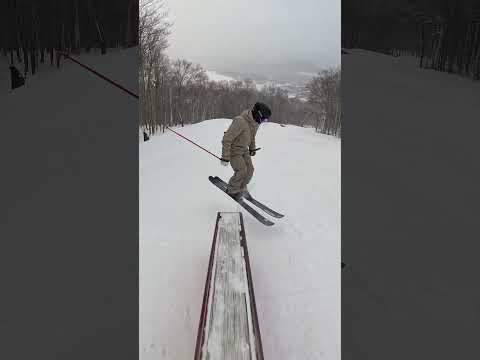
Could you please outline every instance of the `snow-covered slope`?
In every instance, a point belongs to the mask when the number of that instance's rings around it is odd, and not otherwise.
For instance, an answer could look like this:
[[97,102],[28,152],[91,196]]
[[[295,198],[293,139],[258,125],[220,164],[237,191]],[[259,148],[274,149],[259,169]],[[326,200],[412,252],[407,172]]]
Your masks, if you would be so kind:
[[206,72],[208,77],[210,81],[218,81],[216,82],[225,81],[235,81],[235,79],[231,77],[227,76],[221,74],[211,70],[207,70]]
[[[34,76],[28,75],[25,86],[9,91],[8,63],[3,56],[0,68],[0,98],[1,122],[9,127],[2,132],[3,137],[0,146],[4,154],[15,148],[15,157],[8,157],[3,160],[17,170],[15,173],[5,173],[3,179],[25,190],[23,195],[38,193],[39,188],[50,188],[61,177],[79,176],[78,172],[85,171],[80,175],[97,180],[100,173],[90,174],[82,169],[89,169],[84,163],[86,159],[102,167],[102,162],[121,161],[127,156],[132,156],[120,138],[114,136],[116,129],[126,130],[131,124],[133,130],[138,116],[138,101],[72,62],[68,60],[63,61],[60,69],[43,63]],[[130,90],[137,92],[138,76],[132,68],[136,64],[137,48],[124,50],[109,50],[106,55],[85,54],[74,57],[114,79]]]
[[[246,75],[242,75],[238,74],[237,79],[242,80],[252,80],[257,90],[261,91],[265,88],[271,86],[286,90],[290,98],[298,97],[303,100],[301,96],[304,92],[304,85],[305,81],[295,83],[287,82],[289,81],[269,80],[259,80],[254,77]],[[230,76],[222,75],[221,73],[211,70],[207,70],[206,72],[209,80],[219,82],[225,81],[229,82],[232,81],[236,81],[236,79]],[[305,77],[304,81],[309,77],[312,77],[316,74],[310,73],[298,73]]]
[[348,358],[391,359],[422,358],[442,359],[465,358],[479,350],[475,337],[478,332],[479,288],[471,284],[478,284],[478,251],[467,251],[464,245],[478,243],[478,219],[478,158],[478,123],[480,111],[480,83],[466,77],[418,68],[418,60],[410,57],[394,57],[362,50],[348,50],[349,54],[342,56],[342,90],[345,131],[343,140],[348,151],[342,152],[343,197],[346,203],[342,210],[342,257],[350,266],[342,275],[342,316],[348,326],[342,329],[343,357]]
[[[103,90],[107,87],[111,85],[70,61],[62,58],[60,70],[55,66],[50,65],[49,57],[44,64],[40,64],[35,75],[27,74],[27,81],[25,86],[15,90],[15,94],[14,98],[25,101],[25,98],[21,99],[24,95],[37,98],[41,98],[40,94],[34,91],[38,88],[42,87],[46,88],[50,91],[58,89],[64,93],[63,97],[67,98],[70,95],[79,93],[85,96],[89,93],[93,96],[101,96],[104,98],[108,95],[108,91],[100,94],[93,91]],[[137,91],[138,85],[138,77],[131,67],[135,64],[138,50],[135,47],[127,49],[107,49],[106,55],[100,55],[97,51],[96,53],[72,55],[75,59],[83,62],[105,75],[115,80],[129,89],[133,91]],[[9,58],[2,56],[0,58],[0,91],[6,90],[10,90]],[[23,64],[15,62],[15,65],[23,76]],[[68,89],[61,86],[66,84],[70,85]],[[47,98],[49,93],[41,93]],[[121,89],[118,91],[122,95]],[[115,90],[111,92],[115,95]]]
[[[40,66],[37,74],[28,76],[25,86],[12,90],[7,90],[9,85],[8,62],[3,62],[1,69],[0,99],[1,121],[9,124],[8,130],[2,133],[5,138],[0,142],[3,154],[15,147],[16,158],[6,159],[19,172],[12,174],[5,174],[5,178],[20,187],[25,184],[26,196],[30,191],[34,193],[40,187],[53,184],[52,178],[64,176],[74,176],[75,172],[83,170],[83,162],[91,156],[101,165],[100,156],[109,156],[103,162],[117,161],[133,154],[127,153],[128,147],[120,142],[125,140],[114,136],[117,129],[125,130],[130,124],[134,129],[138,116],[138,100],[133,98],[69,60],[63,60],[60,69],[46,64]],[[109,50],[106,55],[85,54],[74,57],[135,92],[138,88],[138,76],[132,67],[136,65],[137,48],[124,50]],[[95,179],[99,174],[89,174],[85,172],[81,175]],[[19,142],[28,144],[28,146],[19,146]],[[33,186],[28,183],[35,180]],[[85,138],[90,139],[87,145]]]
[[[257,135],[257,145],[262,148],[253,159],[256,170],[249,190],[260,200],[287,215],[284,219],[276,219],[274,227],[265,227],[244,211],[244,217],[264,350],[266,359],[340,359],[340,139],[318,134],[311,129],[267,123],[261,126]],[[216,175],[228,180],[233,170],[221,166],[216,159],[173,134],[169,132],[152,137],[150,141],[140,144],[140,353],[142,360],[165,359],[185,360],[193,357],[204,284],[217,211],[243,211],[240,207],[208,181],[208,175]],[[221,150],[221,136],[232,120],[216,119],[176,129],[218,155]]]
[[[136,262],[138,233],[132,215],[136,210],[136,136],[138,113],[138,101],[72,62],[66,60],[60,69],[43,64],[36,75],[28,77],[26,85],[13,91],[8,90],[8,63],[0,62],[0,119],[1,188],[0,193],[0,232],[3,274],[2,309],[8,309],[8,316],[2,313],[2,329],[10,334],[22,334],[30,349],[37,349],[37,358],[91,358],[93,349],[109,358],[133,358],[139,349],[132,347],[137,326],[135,314],[137,274]],[[138,91],[137,48],[119,51],[110,50],[103,56],[90,54],[78,56],[85,63],[106,74],[134,92]],[[2,340],[2,353],[12,353],[17,358],[30,358],[13,336],[6,342]],[[130,338],[126,343],[118,344],[121,338]]]

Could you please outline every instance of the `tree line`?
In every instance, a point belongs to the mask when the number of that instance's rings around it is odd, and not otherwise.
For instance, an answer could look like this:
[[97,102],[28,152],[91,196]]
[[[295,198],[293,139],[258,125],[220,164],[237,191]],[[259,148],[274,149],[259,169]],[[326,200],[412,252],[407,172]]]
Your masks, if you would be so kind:
[[183,59],[172,60],[164,53],[168,46],[168,38],[172,25],[169,21],[164,1],[142,0],[140,4],[140,25],[139,29],[140,45],[139,85],[140,97],[140,128],[151,134],[160,131],[164,132],[167,127],[189,124],[215,118],[232,118],[244,110],[252,107],[256,101],[265,102],[272,110],[272,121],[282,124],[304,125],[314,126],[318,132],[340,136],[340,122],[339,69],[321,72],[305,87],[305,98],[290,97],[286,90],[273,86],[258,88],[252,80],[215,82],[210,81],[205,70],[199,65]]
[[316,131],[319,132],[340,137],[341,135],[341,84],[340,69],[332,69],[322,71],[309,82],[306,86],[308,97],[308,103],[310,106],[310,114],[313,118]]
[[408,54],[417,57],[419,66],[440,71],[463,74],[476,80],[480,80],[480,0],[445,1],[431,0],[424,0],[400,3],[387,0],[343,0],[342,5],[342,46],[346,48],[361,48],[378,51],[396,56]]
[[60,65],[60,56],[57,51],[65,51],[76,53],[83,51],[89,52],[92,48],[99,48],[104,55],[107,48],[134,46],[138,44],[138,2],[134,0],[111,0],[107,1],[89,0],[4,0],[0,14],[0,51],[9,58],[10,66],[16,66],[23,65],[23,71],[24,77],[29,71],[33,75],[40,64],[49,61],[51,65]]

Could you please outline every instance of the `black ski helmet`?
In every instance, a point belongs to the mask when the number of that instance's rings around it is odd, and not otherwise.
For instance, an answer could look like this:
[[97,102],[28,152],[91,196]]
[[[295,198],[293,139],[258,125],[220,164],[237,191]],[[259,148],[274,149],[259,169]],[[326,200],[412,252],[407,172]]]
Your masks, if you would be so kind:
[[260,102],[256,102],[252,110],[252,115],[256,122],[260,123],[264,121],[270,117],[272,113],[269,107],[265,104]]

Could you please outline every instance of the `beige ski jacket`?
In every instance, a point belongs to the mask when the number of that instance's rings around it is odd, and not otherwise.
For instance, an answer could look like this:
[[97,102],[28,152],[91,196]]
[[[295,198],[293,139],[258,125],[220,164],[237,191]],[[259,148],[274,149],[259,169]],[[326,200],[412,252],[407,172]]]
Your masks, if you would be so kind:
[[255,149],[255,138],[259,125],[253,118],[251,114],[251,110],[246,110],[234,118],[230,126],[224,134],[222,141],[222,158],[226,160],[230,160],[232,156],[241,155],[245,154],[247,151]]

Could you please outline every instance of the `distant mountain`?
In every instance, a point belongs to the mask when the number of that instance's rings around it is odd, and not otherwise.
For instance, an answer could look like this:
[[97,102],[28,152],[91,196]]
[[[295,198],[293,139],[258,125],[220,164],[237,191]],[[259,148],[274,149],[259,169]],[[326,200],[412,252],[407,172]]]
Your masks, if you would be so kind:
[[[305,98],[305,81],[299,81],[293,82],[276,80],[267,78],[267,77],[250,73],[244,73],[230,72],[222,73],[212,70],[207,70],[207,75],[211,81],[224,81],[247,80],[247,79],[252,80],[258,90],[261,91],[266,87],[273,86],[285,90],[290,98],[298,98],[304,100]],[[304,75],[300,74],[301,80],[310,79],[305,75],[309,74],[316,75],[312,73],[305,73]]]
[[257,64],[232,64],[230,63],[218,64],[209,67],[214,69],[219,73],[238,79],[244,79],[248,78],[258,82],[274,81],[277,82],[288,82],[297,85],[303,85],[311,79],[316,74],[322,70],[322,68],[308,61],[287,61],[283,62],[277,62]]
[[214,81],[232,81],[236,80],[235,78],[228,76],[223,75],[211,70],[207,70],[206,72],[209,79],[209,80]]

